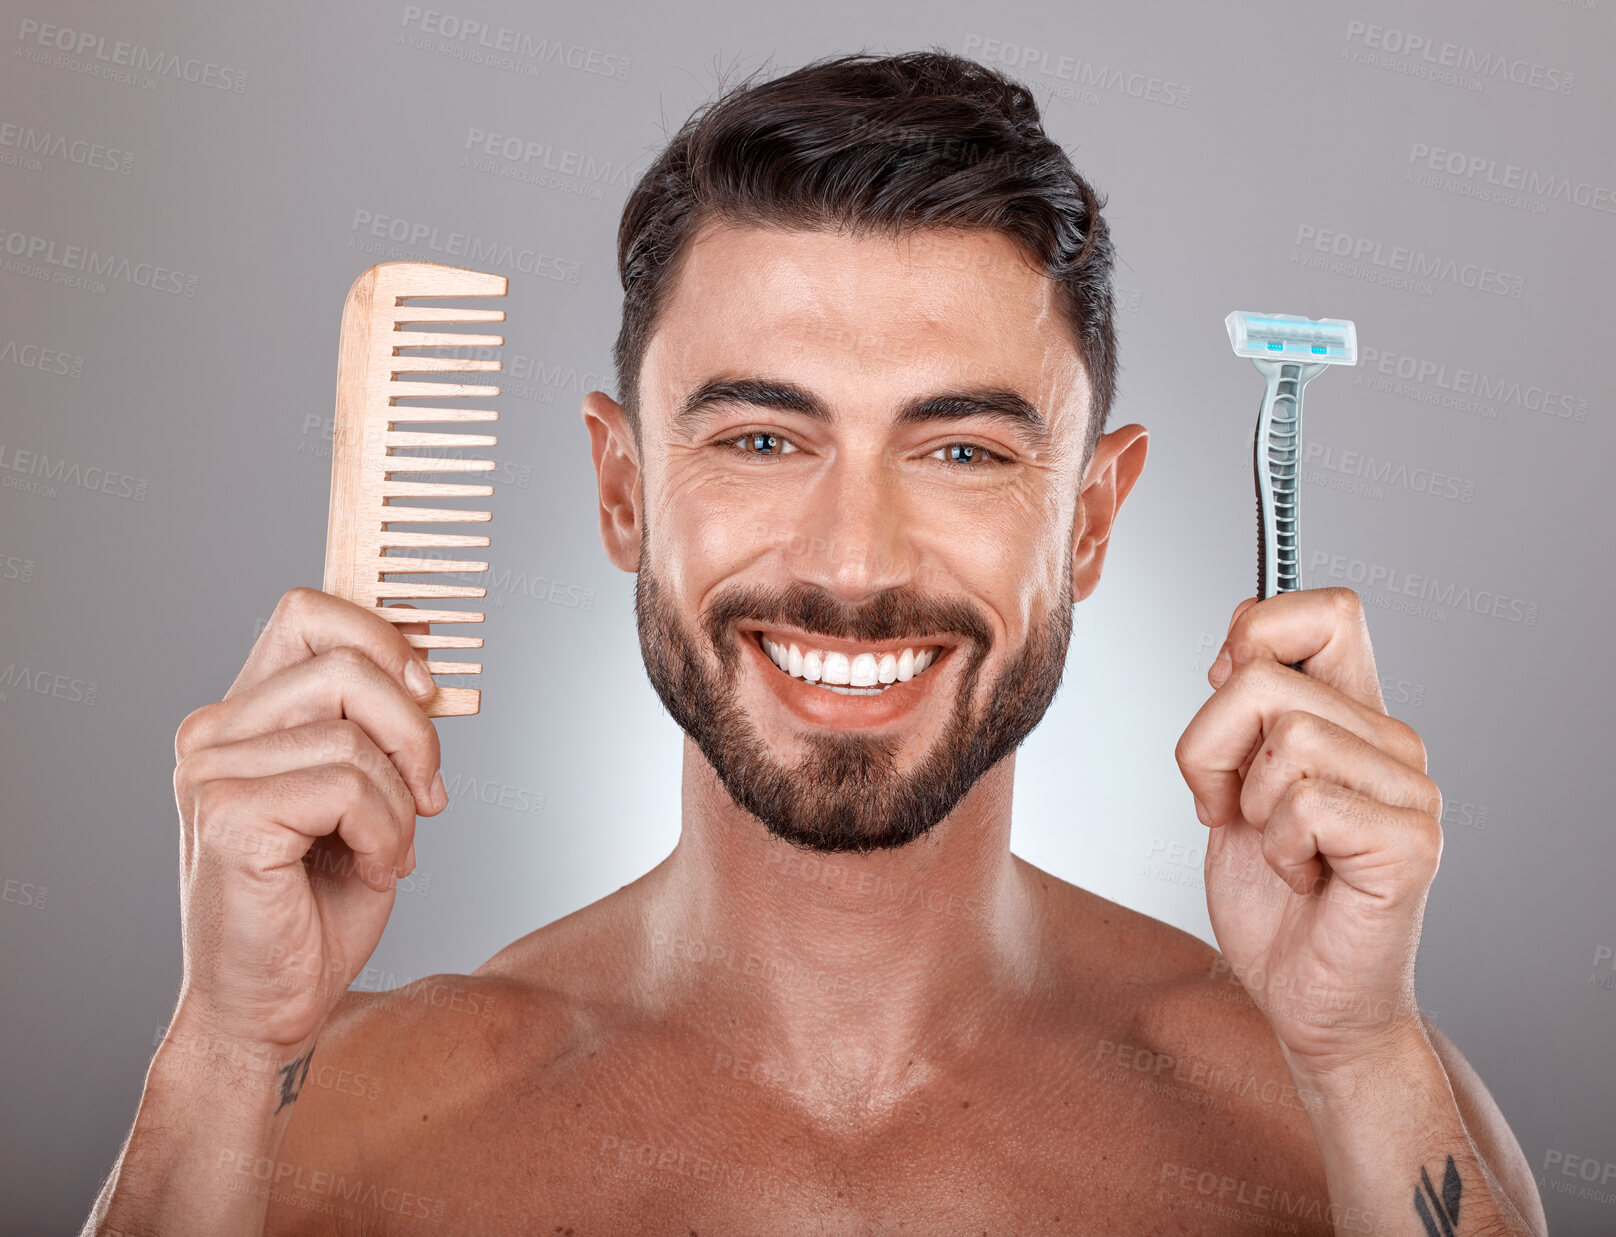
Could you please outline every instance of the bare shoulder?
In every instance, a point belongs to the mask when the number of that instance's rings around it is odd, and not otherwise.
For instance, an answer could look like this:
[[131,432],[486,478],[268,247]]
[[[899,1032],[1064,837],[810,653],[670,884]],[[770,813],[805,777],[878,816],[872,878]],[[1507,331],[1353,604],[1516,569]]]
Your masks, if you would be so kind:
[[446,1192],[419,1168],[421,1142],[454,1125],[468,1108],[499,1094],[504,1050],[517,1036],[538,1037],[548,1028],[552,1045],[566,1039],[561,1023],[533,1016],[543,1006],[526,987],[502,979],[445,973],[428,976],[388,992],[348,992],[322,1028],[297,1089],[293,1115],[276,1162],[258,1173],[271,1188],[265,1234],[336,1234],[340,1237],[374,1237],[402,1223],[444,1219]]
[[[490,1119],[521,1125],[520,1096],[542,1092],[545,1078],[585,1055],[610,1012],[602,1009],[623,943],[609,922],[622,916],[599,902],[517,940],[471,974],[436,973],[384,993],[348,991],[329,1017],[314,1047],[276,1166],[266,1234],[336,1233],[348,1237],[371,1237],[416,1220],[453,1218],[477,1231],[460,1198],[474,1164],[457,1162],[485,1143]],[[420,1152],[424,1144],[435,1148],[426,1168]]]
[[1073,885],[1028,864],[1024,867],[1043,894],[1054,951],[1076,1002],[1108,1010],[1119,1030],[1126,1030],[1140,1046],[1176,1068],[1265,1080],[1288,1078],[1288,1070],[1267,1019],[1229,969],[1220,951],[1187,931]]
[[[1072,884],[1018,859],[1025,875],[1041,893],[1048,925],[1057,940],[1066,942],[1063,961],[1077,972],[1093,971],[1112,976],[1119,987],[1132,990],[1139,999],[1178,1001],[1210,1000],[1225,1005],[1223,989],[1232,978],[1219,951],[1191,933]],[[1249,999],[1243,1003],[1256,1012]]]

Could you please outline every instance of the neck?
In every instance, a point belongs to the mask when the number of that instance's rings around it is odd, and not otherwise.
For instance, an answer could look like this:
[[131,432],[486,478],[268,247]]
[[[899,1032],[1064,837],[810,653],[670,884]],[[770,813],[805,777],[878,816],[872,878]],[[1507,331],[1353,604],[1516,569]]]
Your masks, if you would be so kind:
[[1037,961],[1032,897],[1009,846],[1014,753],[985,774],[945,820],[910,845],[866,854],[809,852],[780,840],[731,799],[693,741],[684,743],[681,839],[660,869],[646,910],[659,988],[690,1000],[689,1008],[722,1011],[729,1035],[765,1052],[775,1074],[811,1091],[829,1061],[842,1088],[854,1077],[870,1096],[900,1093],[920,1080],[928,1056],[993,1029],[1006,1015],[1008,994],[1026,992]]

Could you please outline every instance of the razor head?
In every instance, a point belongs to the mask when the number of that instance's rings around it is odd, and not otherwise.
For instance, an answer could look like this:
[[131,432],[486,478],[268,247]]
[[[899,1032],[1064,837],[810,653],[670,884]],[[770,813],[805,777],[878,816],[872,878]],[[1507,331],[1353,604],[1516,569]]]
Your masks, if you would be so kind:
[[1323,363],[1356,365],[1358,357],[1355,323],[1350,320],[1325,318],[1316,320],[1305,317],[1241,311],[1234,311],[1224,320],[1235,355],[1255,359],[1277,359]]

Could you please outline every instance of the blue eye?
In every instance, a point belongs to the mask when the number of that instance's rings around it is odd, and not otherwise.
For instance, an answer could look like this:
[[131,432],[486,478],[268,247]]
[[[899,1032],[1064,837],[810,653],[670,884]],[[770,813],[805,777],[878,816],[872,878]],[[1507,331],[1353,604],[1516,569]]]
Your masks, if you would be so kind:
[[795,447],[782,437],[772,433],[756,431],[747,432],[727,441],[726,445],[732,445],[743,453],[764,456],[773,456],[796,451]]
[[968,469],[982,468],[994,463],[1003,463],[1003,458],[976,444],[967,442],[950,443],[934,453],[950,463],[961,465]]

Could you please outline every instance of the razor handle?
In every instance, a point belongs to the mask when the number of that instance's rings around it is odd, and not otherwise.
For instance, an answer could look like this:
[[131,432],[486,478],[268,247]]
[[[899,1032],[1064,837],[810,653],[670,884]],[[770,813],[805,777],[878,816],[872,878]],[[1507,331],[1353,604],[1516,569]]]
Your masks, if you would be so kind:
[[[1253,359],[1267,382],[1254,439],[1253,462],[1258,534],[1257,595],[1260,600],[1301,587],[1299,563],[1299,475],[1302,399],[1304,386],[1327,367],[1322,363]],[[1300,670],[1301,663],[1292,663],[1291,668]]]

